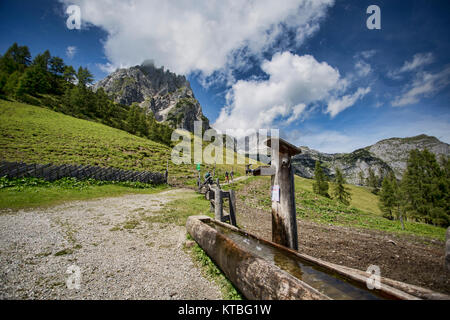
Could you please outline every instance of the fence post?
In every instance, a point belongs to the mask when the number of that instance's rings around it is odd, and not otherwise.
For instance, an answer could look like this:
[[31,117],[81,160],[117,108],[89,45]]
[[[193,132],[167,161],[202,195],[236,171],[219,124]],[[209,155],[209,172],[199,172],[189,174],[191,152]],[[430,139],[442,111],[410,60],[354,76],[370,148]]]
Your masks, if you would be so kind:
[[168,159],[166,165],[165,180],[166,184],[168,183],[168,179],[169,165],[169,161]]
[[218,186],[215,190],[215,199],[214,203],[215,211],[215,219],[219,221],[222,221],[223,213],[222,191],[221,191],[219,187]]
[[233,226],[237,227],[236,214],[236,203],[235,190],[231,189],[230,188],[229,192],[230,214],[230,222]]

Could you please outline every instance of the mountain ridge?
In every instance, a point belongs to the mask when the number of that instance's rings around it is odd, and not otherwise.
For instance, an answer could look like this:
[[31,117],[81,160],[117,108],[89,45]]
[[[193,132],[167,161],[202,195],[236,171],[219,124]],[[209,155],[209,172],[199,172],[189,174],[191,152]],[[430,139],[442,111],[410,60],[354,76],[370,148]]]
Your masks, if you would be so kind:
[[203,121],[203,128],[209,129],[209,121],[203,113],[201,105],[195,97],[189,82],[185,76],[173,73],[163,67],[158,68],[151,62],[147,61],[142,64],[128,68],[119,69],[105,77],[94,85],[94,90],[102,89],[118,103],[129,105],[136,103],[148,113],[152,111],[157,121],[166,123],[173,128],[178,129],[183,129],[194,132],[194,121]]
[[310,178],[314,178],[314,169],[316,161],[320,161],[327,176],[333,179],[335,172],[335,168],[339,167],[342,171],[348,183],[352,184],[361,185],[360,171],[366,179],[370,167],[381,180],[386,175],[391,171],[400,180],[406,167],[409,151],[416,149],[422,150],[426,149],[435,154],[438,158],[442,155],[449,157],[450,153],[450,145],[441,141],[435,137],[422,134],[417,136],[404,138],[397,138],[397,137],[381,140],[374,144],[363,148],[358,149],[350,153],[340,153],[330,154],[317,151],[301,145],[302,153],[293,158],[293,165],[295,169],[295,173],[301,177]]

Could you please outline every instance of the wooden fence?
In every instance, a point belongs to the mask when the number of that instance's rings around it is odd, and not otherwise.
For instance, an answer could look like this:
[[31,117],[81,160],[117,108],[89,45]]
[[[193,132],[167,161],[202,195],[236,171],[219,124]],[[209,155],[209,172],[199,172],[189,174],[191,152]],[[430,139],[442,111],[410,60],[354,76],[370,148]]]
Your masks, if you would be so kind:
[[[212,178],[203,184],[199,184],[199,192],[205,194],[205,198],[210,201],[210,210],[215,213],[215,219],[222,222],[227,222],[232,225],[237,227],[236,216],[236,199],[234,190],[225,191],[221,189],[218,177],[216,181],[212,183]],[[225,199],[228,199],[229,203],[229,208],[230,212],[228,213],[223,209]]]
[[29,164],[17,162],[10,162],[2,161],[0,164],[0,177],[5,176],[9,178],[14,178],[31,177],[42,178],[48,181],[54,181],[66,177],[73,177],[81,180],[90,178],[101,181],[138,182],[144,183],[159,184],[167,183],[167,171],[163,173],[143,171],[139,171],[123,170],[111,167],[107,168],[95,166],[83,165],[64,165],[42,164]]

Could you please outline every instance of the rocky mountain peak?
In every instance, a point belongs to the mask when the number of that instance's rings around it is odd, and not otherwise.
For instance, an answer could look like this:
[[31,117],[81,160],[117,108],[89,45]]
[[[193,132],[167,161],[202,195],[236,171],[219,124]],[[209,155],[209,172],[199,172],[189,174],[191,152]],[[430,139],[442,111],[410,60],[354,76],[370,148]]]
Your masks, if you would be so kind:
[[442,156],[450,156],[450,145],[441,141],[435,137],[422,134],[417,136],[406,138],[391,138],[380,141],[373,145],[365,148],[371,153],[382,160],[388,163],[393,170],[397,178],[400,178],[406,168],[406,163],[409,156],[409,152],[414,149],[422,150],[427,149],[438,157]]
[[194,121],[203,121],[203,127],[209,128],[209,121],[203,114],[201,106],[195,97],[190,85],[185,76],[173,73],[163,67],[157,68],[152,61],[147,61],[140,65],[115,71],[99,82],[94,86],[94,90],[101,88],[118,103],[129,105],[137,103],[145,110],[154,114],[157,121],[165,122],[172,127],[184,129],[192,132],[194,129]]

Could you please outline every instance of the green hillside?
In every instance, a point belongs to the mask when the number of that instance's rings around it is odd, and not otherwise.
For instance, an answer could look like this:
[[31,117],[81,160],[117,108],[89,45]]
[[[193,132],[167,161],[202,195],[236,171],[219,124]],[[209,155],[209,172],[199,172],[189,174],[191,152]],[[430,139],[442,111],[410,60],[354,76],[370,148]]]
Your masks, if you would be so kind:
[[[351,191],[352,198],[349,205],[362,210],[379,215],[382,215],[378,205],[379,203],[379,197],[374,194],[367,188],[349,184],[345,186]],[[313,193],[313,187],[314,179],[307,179],[296,176],[296,191],[304,190]]]
[[[43,108],[16,102],[0,100],[0,160],[19,161],[29,163],[75,164],[94,165],[132,170],[142,170],[162,172],[166,169],[166,163],[170,158],[171,150],[168,146],[148,140],[108,126],[91,121],[79,119]],[[169,177],[178,178],[182,184],[195,184],[196,171],[194,165],[176,165],[169,161]],[[219,176],[232,167],[227,165],[217,165],[217,172]],[[233,165],[236,176],[243,174],[245,169],[243,165]],[[202,170],[211,169],[212,165],[202,166]]]
[[[422,223],[410,221],[405,221],[405,230],[402,230],[399,220],[389,220],[383,217],[378,205],[379,200],[377,195],[372,194],[368,188],[346,185],[350,190],[352,197],[350,206],[346,206],[335,200],[315,194],[312,189],[313,180],[299,177],[295,177],[295,183],[296,205],[297,217],[301,220],[312,221],[318,223],[345,226],[354,228],[378,230],[400,234],[406,234],[444,240],[446,229]],[[271,182],[269,177],[253,177],[230,187],[237,190],[237,195],[241,200],[239,212],[244,212],[255,208],[262,211],[267,212],[271,212],[270,186]]]
[[95,122],[78,119],[42,108],[20,103],[0,100],[1,133],[0,144],[1,155],[4,160],[19,161],[34,163],[73,163],[115,167],[125,169],[162,171],[165,166],[165,161],[169,152],[168,147]]

